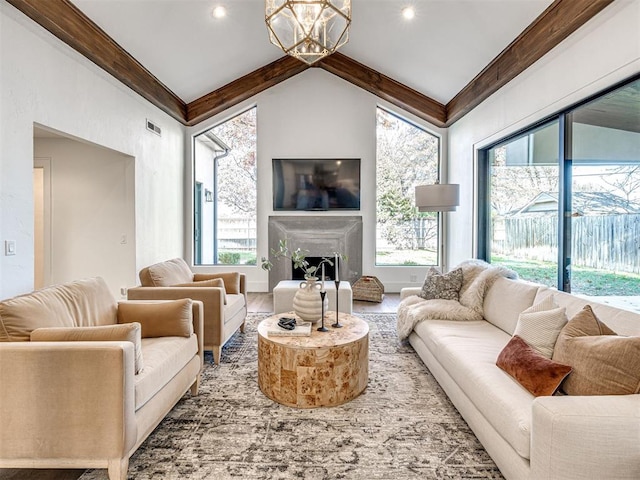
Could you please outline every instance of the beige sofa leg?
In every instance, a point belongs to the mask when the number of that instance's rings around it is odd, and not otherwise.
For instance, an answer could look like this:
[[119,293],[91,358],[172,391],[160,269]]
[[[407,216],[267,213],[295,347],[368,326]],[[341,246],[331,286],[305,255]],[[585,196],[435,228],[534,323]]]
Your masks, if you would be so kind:
[[197,396],[199,391],[199,387],[201,380],[201,375],[199,374],[196,378],[195,382],[192,385],[190,389],[190,392],[192,396]]
[[246,323],[244,320],[240,327],[240,331],[241,333],[245,333],[245,323]]
[[125,458],[123,459],[114,459],[108,461],[108,474],[109,480],[127,480],[127,475],[129,460],[129,458]]
[[221,355],[221,346],[213,346],[212,350],[213,354],[213,358],[214,364],[218,364],[220,363]]

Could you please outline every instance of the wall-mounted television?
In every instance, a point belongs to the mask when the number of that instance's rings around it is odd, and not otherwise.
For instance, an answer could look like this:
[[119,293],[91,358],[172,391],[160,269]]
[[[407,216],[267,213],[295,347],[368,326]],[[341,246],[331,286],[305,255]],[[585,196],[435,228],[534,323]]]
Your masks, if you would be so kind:
[[360,159],[273,159],[273,210],[360,210]]

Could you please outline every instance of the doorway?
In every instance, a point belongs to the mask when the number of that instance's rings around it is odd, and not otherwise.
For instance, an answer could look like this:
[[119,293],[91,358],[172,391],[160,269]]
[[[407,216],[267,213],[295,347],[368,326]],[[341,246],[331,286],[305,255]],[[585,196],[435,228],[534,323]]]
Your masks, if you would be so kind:
[[51,158],[43,158],[34,158],[33,181],[34,207],[34,289],[39,289],[51,283],[51,256],[50,252],[51,244]]
[[39,288],[91,277],[102,277],[115,298],[122,298],[127,287],[136,284],[135,197],[135,159],[128,155],[34,124],[33,200],[34,204],[34,287]]

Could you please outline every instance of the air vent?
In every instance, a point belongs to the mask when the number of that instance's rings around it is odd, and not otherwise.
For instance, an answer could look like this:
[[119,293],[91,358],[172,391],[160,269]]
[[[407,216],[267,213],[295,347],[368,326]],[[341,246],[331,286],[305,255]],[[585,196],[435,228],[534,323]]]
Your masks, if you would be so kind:
[[146,128],[150,131],[160,136],[161,136],[161,128],[148,119],[146,121]]

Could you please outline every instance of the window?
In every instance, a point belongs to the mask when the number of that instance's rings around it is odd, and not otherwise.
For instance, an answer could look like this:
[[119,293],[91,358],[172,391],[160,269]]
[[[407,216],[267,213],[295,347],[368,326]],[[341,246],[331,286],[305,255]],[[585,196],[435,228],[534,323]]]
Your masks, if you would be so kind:
[[640,296],[640,78],[628,83],[562,112],[542,126],[535,127],[487,149],[479,152],[481,202],[479,230],[488,233],[478,241],[480,257],[513,268],[522,278],[557,287],[561,290],[591,296]]
[[247,111],[195,137],[194,144],[194,265],[228,265],[235,264],[256,265],[256,196],[257,192],[256,171],[256,107]]
[[500,264],[516,269],[523,278],[554,287],[557,281],[557,261],[558,257],[557,238],[558,184],[558,121],[554,122],[535,129],[488,150],[488,159],[490,186],[490,209],[488,213],[489,228],[485,230],[489,235],[489,258],[491,263]]
[[439,241],[440,230],[439,217],[435,212],[419,212],[415,206],[414,193],[415,186],[435,183],[438,177],[440,147],[439,138],[383,109],[377,108],[377,133],[376,194],[377,205],[376,216],[376,265],[438,265],[440,260]]

